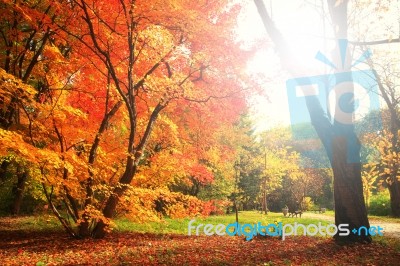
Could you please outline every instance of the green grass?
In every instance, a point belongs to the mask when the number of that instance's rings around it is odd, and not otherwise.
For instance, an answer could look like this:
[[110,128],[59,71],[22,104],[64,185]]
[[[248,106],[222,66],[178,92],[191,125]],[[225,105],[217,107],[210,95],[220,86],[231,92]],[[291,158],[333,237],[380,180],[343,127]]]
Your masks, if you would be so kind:
[[334,211],[332,210],[325,210],[327,211],[323,214],[326,215],[334,217]]
[[[166,218],[160,222],[139,223],[131,221],[125,218],[114,219],[113,230],[119,232],[136,232],[162,234],[170,233],[188,235],[188,225],[191,219],[190,218],[180,219],[174,219]],[[11,217],[6,217],[2,218],[3,224],[0,228],[2,230],[42,231],[48,230],[55,231],[63,229],[55,217],[46,214],[39,216]],[[269,224],[282,222],[283,225],[290,224],[294,225],[295,222],[306,226],[310,224],[316,224],[320,223],[325,226],[331,222],[313,218],[300,218],[284,217],[282,213],[269,212],[268,215],[253,211],[243,211],[239,213],[239,224],[255,224],[259,222],[264,226]],[[201,224],[214,224],[212,225],[222,224],[227,225],[235,222],[235,214],[226,215],[191,218],[197,220],[192,224],[195,226]],[[377,222],[391,222],[400,223],[400,219],[388,217],[369,216],[373,224]],[[334,211],[327,211],[325,215],[334,217]],[[382,243],[386,240],[377,239]],[[297,234],[302,234],[301,229]],[[398,246],[400,251],[400,240]],[[193,229],[193,234],[195,233]]]
[[[115,220],[115,231],[145,232],[162,234],[165,233],[188,234],[188,225],[191,219],[190,218],[180,219],[174,219],[166,218],[163,222],[135,223],[125,219],[119,219]],[[269,224],[282,222],[283,225],[288,224],[300,223],[305,225],[322,223],[320,224],[324,225],[330,224],[328,221],[323,221],[318,219],[304,218],[296,217],[298,218],[284,217],[282,213],[277,213],[269,212],[268,215],[263,214],[253,211],[244,211],[239,213],[239,224],[255,224],[259,222],[264,226]],[[233,214],[228,215],[212,216],[191,218],[196,220],[192,225],[207,224],[214,224],[212,225],[222,224],[227,225],[235,222],[235,215]]]

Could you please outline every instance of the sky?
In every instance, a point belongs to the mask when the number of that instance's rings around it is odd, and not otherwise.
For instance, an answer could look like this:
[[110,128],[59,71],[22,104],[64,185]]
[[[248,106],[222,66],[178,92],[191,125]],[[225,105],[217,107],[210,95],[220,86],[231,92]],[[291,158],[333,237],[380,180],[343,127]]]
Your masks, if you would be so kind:
[[[260,72],[266,75],[268,82],[264,83],[264,88],[267,92],[268,97],[259,97],[251,99],[252,111],[256,121],[256,128],[260,131],[280,125],[289,125],[290,121],[289,111],[286,90],[286,82],[290,77],[280,66],[280,61],[272,47],[256,8],[252,0],[249,4],[239,21],[239,33],[243,39],[262,43],[262,44],[255,58],[250,61],[248,67],[248,72]],[[324,36],[323,26],[321,22],[321,16],[316,9],[302,1],[294,0],[263,0],[272,18],[289,43],[293,44],[304,62],[315,63],[314,55],[320,50],[324,48],[323,36]],[[319,65],[314,67],[324,67],[320,62]]]

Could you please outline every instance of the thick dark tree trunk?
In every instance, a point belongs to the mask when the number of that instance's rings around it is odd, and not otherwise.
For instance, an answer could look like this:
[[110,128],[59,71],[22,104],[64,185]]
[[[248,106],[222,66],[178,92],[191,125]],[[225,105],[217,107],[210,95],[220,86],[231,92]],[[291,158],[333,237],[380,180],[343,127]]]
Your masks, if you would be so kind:
[[91,235],[90,226],[90,217],[84,213],[82,216],[83,221],[79,224],[78,230],[78,234],[80,238],[86,238],[90,236]]
[[[107,218],[112,218],[115,212],[118,202],[119,198],[123,193],[122,189],[120,188],[114,190],[114,195],[113,195],[109,197],[105,207],[103,210],[103,215]],[[93,231],[92,236],[95,238],[102,238],[106,235],[107,231],[108,224],[102,220],[99,220],[97,224]]]
[[[336,136],[332,139],[332,156],[331,163],[334,176],[335,221],[336,225],[345,224],[349,224],[349,229],[352,230],[363,226],[369,229],[370,225],[368,219],[363,193],[363,189],[361,173],[360,142],[354,131],[354,123],[344,125],[339,122],[339,115],[336,114],[340,107],[336,104],[335,109],[335,119],[333,129]],[[333,0],[328,0],[329,11],[331,16],[337,39],[347,39],[348,26],[347,13],[348,0],[340,2]],[[347,236],[334,235],[337,242],[371,242],[371,237],[366,235],[351,234]],[[336,60],[337,65],[343,64],[344,68],[343,71],[351,71],[351,58],[350,51],[345,51],[350,59],[343,62],[340,55],[342,51],[338,50],[345,48],[338,45],[336,51]],[[346,86],[347,91],[354,91],[354,85],[350,82],[340,86]],[[351,110],[355,110],[353,102]],[[336,95],[337,99],[340,96]]]
[[[369,228],[369,224],[363,194],[361,176],[361,167],[359,151],[360,148],[359,141],[354,132],[354,128],[351,126],[344,127],[336,122],[332,124],[316,96],[306,96],[306,102],[312,123],[328,154],[333,171],[334,179],[335,221],[336,225],[343,224],[348,224],[350,230],[364,226]],[[269,16],[262,0],[254,0],[265,27],[268,33],[275,44],[282,59],[283,65],[287,64],[288,70],[294,75],[298,74],[296,67],[301,68],[301,62],[296,61],[296,56],[292,54],[287,44]],[[347,0],[340,2],[334,0],[328,0],[328,4],[338,39],[347,37]],[[351,233],[347,236],[342,236],[336,235],[335,240],[339,242],[370,242],[372,237],[366,236],[360,236]],[[291,64],[287,63],[291,60]]]
[[388,189],[390,194],[391,214],[395,217],[400,217],[400,183],[396,177],[392,180],[391,184],[388,185]]
[[26,179],[27,181],[28,174],[26,171],[22,171],[17,173],[17,184],[16,182],[14,189],[13,187],[14,198],[13,203],[11,209],[11,213],[14,215],[18,215],[20,212],[21,207],[23,198],[23,194],[25,189]]
[[7,169],[10,163],[10,162],[5,160],[1,163],[0,168],[0,182],[2,182],[6,180],[7,176]]
[[[346,140],[345,138],[336,138],[333,142],[333,147],[332,166],[334,177],[334,190],[335,212],[335,225],[345,224],[349,225],[348,229],[350,230],[357,229],[362,226],[369,228],[369,223],[363,195],[361,173],[361,163],[348,163],[348,152]],[[370,242],[371,238],[368,236],[360,236],[350,233],[350,236],[342,236],[336,235],[335,238],[338,242]]]
[[[114,189],[113,194],[109,197],[103,210],[103,216],[109,219],[114,216],[115,212],[119,199],[125,191],[126,187],[120,188],[122,187],[118,187]],[[92,233],[93,238],[103,238],[106,234],[108,225],[105,221],[101,220],[97,222],[97,224]]]

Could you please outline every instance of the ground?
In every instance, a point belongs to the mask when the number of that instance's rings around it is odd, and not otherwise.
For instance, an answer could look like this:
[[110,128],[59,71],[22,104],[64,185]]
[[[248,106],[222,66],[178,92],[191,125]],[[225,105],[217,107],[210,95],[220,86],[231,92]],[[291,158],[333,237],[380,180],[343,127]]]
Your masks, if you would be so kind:
[[[400,257],[400,250],[397,240],[393,238],[385,238],[377,239],[371,244],[348,246],[340,246],[335,244],[331,238],[313,237],[288,237],[284,242],[277,237],[259,237],[247,242],[244,237],[212,236],[190,236],[186,234],[166,233],[145,233],[122,231],[115,230],[104,239],[100,240],[76,240],[71,238],[61,230],[53,228],[45,230],[37,230],[33,225],[32,218],[25,218],[31,223],[30,227],[20,223],[20,218],[0,218],[0,260],[2,265],[399,265]],[[332,219],[328,215],[324,216],[317,214],[318,219]],[[296,221],[307,221],[307,218],[300,218]]]

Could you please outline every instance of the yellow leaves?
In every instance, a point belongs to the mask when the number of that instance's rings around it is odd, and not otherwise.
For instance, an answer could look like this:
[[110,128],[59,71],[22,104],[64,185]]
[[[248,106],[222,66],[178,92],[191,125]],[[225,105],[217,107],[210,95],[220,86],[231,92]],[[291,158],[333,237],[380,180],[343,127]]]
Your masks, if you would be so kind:
[[146,61],[155,62],[159,60],[169,52],[170,52],[174,45],[174,38],[172,34],[165,28],[161,26],[157,25],[150,25],[147,27],[138,34],[138,39],[140,42],[135,52],[135,56],[139,58]]
[[[146,87],[151,90],[151,92],[155,93],[160,92],[164,92],[165,88],[174,86],[174,81],[167,77],[160,77],[152,76],[148,76],[145,81],[146,81]],[[153,95],[149,94],[150,97]]]
[[11,97],[16,97],[20,101],[24,101],[31,102],[36,92],[34,88],[28,85],[23,83],[23,81],[19,79],[14,76],[7,73],[4,69],[0,68],[0,96],[5,98],[3,101],[9,102],[11,99]]
[[388,168],[384,168],[384,174],[390,174],[391,173],[391,169]]
[[161,187],[165,187],[173,181],[175,176],[185,176],[185,168],[180,159],[179,161],[180,156],[175,154],[171,155],[169,151],[160,152],[152,156],[148,165],[148,166],[140,166],[140,172],[134,180],[133,183],[143,187],[154,188]]
[[30,145],[25,143],[22,136],[18,132],[8,131],[0,128],[0,155],[4,156],[8,154],[10,152],[12,152],[21,156],[25,158],[30,161],[36,161],[36,156],[34,155],[34,151],[35,149]]
[[96,221],[100,221],[104,222],[107,227],[108,230],[111,230],[111,227],[109,226],[113,225],[112,221],[104,216],[100,210],[94,206],[90,204],[88,205],[87,205],[85,209],[82,213],[84,215],[80,216],[83,217],[77,221],[77,224],[84,222],[83,218],[92,219]]
[[292,178],[297,178],[299,171],[298,161],[299,157],[296,152],[291,152],[285,148],[279,148],[277,149],[265,150],[265,157],[264,159],[266,163],[264,171],[265,175],[275,178],[279,178],[287,173],[291,173]]
[[87,114],[86,114],[79,109],[78,109],[66,104],[64,104],[60,106],[60,109],[64,112],[72,116],[74,116],[86,118],[87,116]]
[[196,65],[199,64],[205,64],[203,63],[208,62],[212,59],[210,54],[203,52],[198,52],[194,54],[193,54],[191,58],[191,63]]
[[57,121],[62,123],[62,122],[66,120],[67,117],[65,113],[61,112],[58,110],[54,110],[52,113],[53,118]]
[[[400,154],[393,146],[393,134],[385,130],[384,130],[375,142],[373,146],[377,149],[378,154],[375,163],[371,163],[364,166],[364,168],[370,169],[367,171],[363,170],[363,179],[369,179],[375,176],[379,176],[379,184],[386,183],[390,186],[396,177],[397,179],[400,175],[400,170],[399,166],[400,158]],[[367,182],[366,180],[363,182]]]
[[187,212],[183,203],[179,202],[177,202],[177,203],[170,206],[167,210],[167,215],[172,218],[183,218],[187,217]]
[[[173,218],[182,218],[190,216],[196,216],[201,214],[203,210],[204,204],[203,202],[195,197],[181,194],[182,193],[172,192],[165,188],[149,189],[133,187],[130,187],[125,195],[120,202],[119,211],[123,211],[128,219],[138,222],[159,221],[161,213]],[[162,213],[156,212],[156,203],[157,205],[157,210]]]
[[41,118],[44,118],[50,115],[55,121],[60,123],[60,125],[68,119],[69,124],[71,122],[76,122],[80,120],[84,120],[88,117],[86,113],[79,109],[73,107],[67,103],[67,99],[69,95],[66,91],[59,95],[58,101],[54,105],[46,104],[41,105],[41,110],[43,114]]
[[127,217],[131,220],[139,222],[154,221],[159,221],[159,218],[157,214],[154,210],[154,203],[157,198],[157,194],[155,190],[150,189],[136,188],[128,188],[128,190],[124,198],[120,202],[119,210],[125,212]]
[[374,184],[379,175],[379,173],[376,169],[376,166],[368,167],[367,165],[368,170],[363,170],[362,173],[362,178],[364,189],[368,190],[368,191],[375,187],[375,185]]

